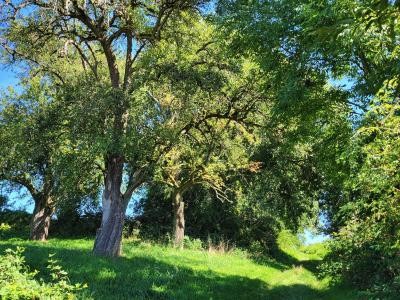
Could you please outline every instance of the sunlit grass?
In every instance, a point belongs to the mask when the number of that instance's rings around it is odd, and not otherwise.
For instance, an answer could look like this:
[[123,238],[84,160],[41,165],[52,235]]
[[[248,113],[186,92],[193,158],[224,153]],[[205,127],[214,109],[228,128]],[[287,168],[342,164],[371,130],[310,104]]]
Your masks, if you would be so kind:
[[48,255],[53,252],[68,273],[72,282],[87,283],[94,299],[355,299],[354,293],[343,288],[330,287],[328,280],[318,280],[308,262],[319,259],[317,250],[307,254],[307,248],[297,248],[289,244],[283,244],[288,237],[282,236],[279,241],[284,256],[281,261],[266,260],[262,263],[257,263],[241,251],[222,254],[199,250],[177,250],[166,246],[140,242],[125,241],[123,248],[123,257],[113,259],[93,256],[91,252],[93,239],[52,239],[45,243],[26,241],[18,239],[0,241],[1,250],[19,245],[26,248],[26,256],[28,264],[45,275]]

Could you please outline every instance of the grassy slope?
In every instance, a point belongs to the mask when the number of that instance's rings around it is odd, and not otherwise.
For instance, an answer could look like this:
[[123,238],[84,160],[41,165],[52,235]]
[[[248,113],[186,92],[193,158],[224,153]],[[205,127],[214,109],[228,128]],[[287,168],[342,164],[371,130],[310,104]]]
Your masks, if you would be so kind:
[[72,282],[88,283],[90,291],[95,299],[308,299],[355,299],[354,295],[349,289],[329,287],[327,280],[317,280],[313,273],[316,259],[320,259],[321,246],[301,250],[284,234],[279,241],[282,251],[282,262],[268,261],[258,264],[241,253],[221,254],[195,250],[175,250],[171,248],[143,243],[139,244],[125,242],[123,257],[116,259],[101,258],[91,255],[92,240],[78,239],[53,239],[46,243],[31,242],[15,239],[0,241],[0,251],[18,245],[26,248],[26,258],[31,267],[39,270],[46,275],[46,269],[48,254],[55,253],[64,269],[69,273]]

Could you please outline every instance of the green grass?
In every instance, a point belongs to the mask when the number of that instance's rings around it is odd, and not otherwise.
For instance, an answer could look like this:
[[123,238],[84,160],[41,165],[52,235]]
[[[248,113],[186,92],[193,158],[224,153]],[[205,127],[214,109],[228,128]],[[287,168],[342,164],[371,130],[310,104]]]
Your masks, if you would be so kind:
[[282,252],[282,259],[278,261],[267,260],[256,262],[240,251],[227,254],[212,253],[198,250],[176,250],[168,247],[146,243],[124,242],[122,257],[113,259],[93,256],[90,251],[94,240],[86,239],[52,239],[45,243],[26,241],[19,239],[11,239],[0,241],[0,251],[18,246],[26,247],[26,259],[30,267],[39,270],[45,277],[48,254],[54,253],[60,264],[68,273],[72,283],[87,283],[94,299],[308,299],[356,299],[354,291],[340,287],[330,287],[327,279],[318,280],[314,274],[315,264],[319,259],[323,246],[312,246],[318,250],[312,250],[310,255],[307,248],[299,248],[289,243],[288,236],[278,239]]

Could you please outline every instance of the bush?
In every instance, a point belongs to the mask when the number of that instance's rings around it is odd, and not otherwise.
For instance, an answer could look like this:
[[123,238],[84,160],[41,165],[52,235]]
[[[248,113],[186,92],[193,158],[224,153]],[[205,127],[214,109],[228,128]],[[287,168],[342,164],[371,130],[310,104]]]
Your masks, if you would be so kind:
[[1,223],[0,226],[0,238],[5,238],[10,235],[11,230],[12,232],[12,228],[9,224],[5,223]]
[[249,245],[248,250],[252,255],[252,256],[256,258],[265,256],[265,249],[264,245],[263,245],[258,241],[254,241]]
[[324,275],[329,275],[335,279],[340,280],[344,280],[354,285],[360,289],[364,290],[363,294],[372,299],[394,299],[393,295],[400,295],[400,267],[399,244],[398,217],[391,219],[387,218],[388,214],[384,214],[386,218],[382,218],[377,222],[371,218],[365,218],[365,221],[353,221],[344,226],[329,244],[329,253],[326,257],[326,261],[322,266],[321,270]]
[[141,225],[139,221],[132,217],[126,217],[125,220],[123,230],[123,237],[132,241],[135,241],[140,240],[140,236],[141,232],[140,227]]
[[323,243],[316,243],[314,244],[309,245],[305,246],[302,246],[301,250],[305,253],[311,255],[315,255],[319,257],[324,257],[327,253],[328,250],[327,249],[326,245]]
[[188,237],[190,236],[185,236],[184,239],[184,248],[194,250],[201,250],[203,249],[203,245],[201,240],[199,239],[195,239]]
[[93,212],[86,212],[80,215],[77,211],[72,210],[68,211],[64,211],[58,215],[56,219],[51,221],[50,230],[49,236],[78,237],[94,236],[101,223],[101,212],[97,211]]
[[400,291],[399,279],[400,275],[400,171],[400,162],[398,154],[400,150],[400,119],[397,113],[400,107],[398,101],[393,98],[394,89],[392,85],[394,81],[387,81],[370,104],[369,112],[354,134],[350,146],[340,159],[347,161],[351,174],[343,183],[343,191],[331,207],[333,211],[330,228],[335,235],[333,240],[330,244],[330,252],[326,258],[324,269],[325,273],[333,277],[350,283],[363,290],[365,295],[369,298],[378,299],[399,299]]
[[0,229],[0,238],[9,238],[19,236],[29,236],[29,226],[31,218],[30,214],[24,211],[14,211],[5,209],[7,210],[0,211],[0,223],[8,228],[2,227]]
[[58,262],[50,257],[48,268],[50,272],[51,281],[46,283],[42,279],[36,280],[38,271],[30,271],[26,265],[23,255],[24,248],[17,247],[16,250],[7,249],[4,255],[0,256],[0,299],[75,299],[83,297],[82,291],[87,286],[79,284],[72,285],[69,281],[67,274],[57,263]]

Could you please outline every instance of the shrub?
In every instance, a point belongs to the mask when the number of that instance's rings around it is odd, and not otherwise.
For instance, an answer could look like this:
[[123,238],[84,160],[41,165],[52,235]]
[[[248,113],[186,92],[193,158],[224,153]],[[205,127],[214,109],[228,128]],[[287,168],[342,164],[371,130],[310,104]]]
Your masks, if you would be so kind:
[[320,257],[318,258],[323,258],[327,255],[328,251],[327,247],[325,243],[318,243],[314,244],[305,246],[302,246],[301,249],[303,252],[311,256]]
[[392,282],[388,283],[382,283],[373,285],[373,286],[366,290],[360,292],[361,297],[368,299],[383,299],[381,300],[397,299],[400,292],[400,278],[398,275]]
[[11,231],[11,226],[9,224],[5,223],[1,223],[0,226],[0,237],[3,237],[4,234],[4,236],[7,235],[8,232]]
[[1,211],[7,207],[8,198],[4,195],[0,195],[0,211]]
[[326,262],[323,264],[321,269],[324,275],[329,275],[335,279],[340,280],[344,280],[354,285],[360,289],[364,290],[363,295],[367,295],[367,298],[378,299],[393,299],[392,295],[400,295],[400,264],[399,247],[398,214],[395,219],[386,213],[377,221],[369,217],[362,221],[358,220],[348,222],[339,232],[329,244],[329,253],[326,257]]
[[348,161],[350,175],[343,183],[343,190],[334,205],[330,229],[335,233],[334,238],[330,244],[330,252],[327,256],[324,268],[325,273],[340,280],[344,280],[365,291],[368,298],[379,299],[399,299],[400,291],[399,279],[400,275],[400,171],[400,162],[398,154],[400,150],[400,119],[398,113],[400,107],[397,99],[392,94],[396,90],[392,86],[397,79],[386,82],[370,104],[369,112],[354,134],[351,144],[341,158]]
[[257,258],[258,257],[263,257],[265,254],[265,249],[263,245],[258,241],[254,241],[249,245],[248,250],[252,255],[253,256]]
[[185,236],[184,239],[184,248],[190,249],[193,250],[202,250],[203,248],[202,241],[199,239],[190,238],[189,236]]
[[136,220],[132,217],[126,217],[125,220],[123,230],[123,237],[132,241],[136,241],[140,240],[140,236],[141,232],[140,227],[141,226],[140,222]]
[[58,262],[50,257],[48,268],[50,272],[51,281],[46,283],[41,279],[36,279],[38,271],[30,271],[26,265],[23,255],[24,248],[17,247],[16,250],[7,249],[4,255],[0,256],[0,299],[75,299],[83,297],[82,291],[87,286],[79,284],[72,285],[69,281],[67,274],[57,263]]
[[97,211],[93,212],[84,212],[82,215],[75,211],[64,211],[58,215],[57,214],[57,219],[53,220],[50,227],[50,231],[49,235],[52,236],[77,237],[95,236],[97,230],[100,226],[101,222],[101,213]]
[[0,228],[0,238],[7,239],[5,238],[20,237],[27,237],[29,234],[29,226],[31,218],[30,214],[24,211],[14,211],[6,209],[7,210],[0,211],[0,223],[5,225]]

